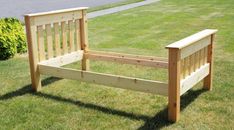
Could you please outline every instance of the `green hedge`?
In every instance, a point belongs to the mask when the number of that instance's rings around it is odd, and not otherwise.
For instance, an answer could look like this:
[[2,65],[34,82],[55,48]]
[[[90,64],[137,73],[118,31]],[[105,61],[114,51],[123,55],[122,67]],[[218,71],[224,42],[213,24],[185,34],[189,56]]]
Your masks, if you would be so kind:
[[0,19],[0,60],[4,60],[12,57],[17,53],[22,53],[26,52],[26,39],[23,26],[22,25],[20,21],[14,18],[3,18],[5,19]]

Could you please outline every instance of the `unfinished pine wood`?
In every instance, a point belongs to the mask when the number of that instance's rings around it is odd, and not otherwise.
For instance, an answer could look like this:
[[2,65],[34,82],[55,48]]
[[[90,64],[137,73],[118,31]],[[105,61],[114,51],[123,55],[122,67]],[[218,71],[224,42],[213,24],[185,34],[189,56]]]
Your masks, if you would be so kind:
[[37,36],[38,44],[39,54],[38,52],[39,56],[39,61],[41,61],[45,60],[45,54],[44,39],[44,33],[43,26],[37,26],[37,33],[38,31]]
[[113,56],[106,55],[94,54],[85,53],[85,57],[89,59],[96,60],[108,61],[121,63],[126,64],[140,65],[144,66],[153,67],[163,68],[167,69],[168,67],[168,62],[164,61],[155,61],[142,59],[132,58],[130,56],[130,58],[126,56],[125,57]]
[[63,21],[67,21],[71,20],[80,19],[82,18],[82,11],[83,9],[87,9],[87,7],[82,7],[80,8],[66,9],[54,11],[39,13],[31,14],[27,14],[24,16],[29,16],[34,18],[33,22],[32,20],[33,25],[42,25],[54,23]]
[[163,57],[148,56],[142,55],[140,55],[127,54],[121,53],[111,52],[99,51],[90,50],[86,53],[92,54],[103,55],[115,56],[124,58],[125,57],[137,59],[141,59],[155,61],[168,61],[168,59]]
[[40,65],[39,67],[40,69],[40,73],[43,74],[49,75],[62,78],[77,80],[98,84],[115,87],[120,88],[127,89],[144,92],[148,93],[159,94],[165,96],[167,96],[168,89],[168,85],[165,83],[157,81],[148,80],[136,78],[134,78],[122,76],[107,74],[105,74],[93,72],[79,70],[69,69],[65,68],[48,66],[44,65]]
[[170,48],[169,51],[169,70],[168,68],[169,77],[168,98],[168,119],[173,122],[175,122],[179,120],[180,112],[180,68],[181,70],[180,63],[180,50],[178,49]]
[[200,50],[200,66],[204,65],[204,48]]
[[[80,19],[80,31],[81,37],[80,35],[81,39],[81,50],[84,50],[85,54],[88,50],[88,46],[89,48],[88,43],[88,37],[87,28],[88,30],[87,23],[86,10],[83,10],[82,13],[82,19]],[[84,56],[82,60],[82,70],[89,70],[90,66],[89,65],[89,60]]]
[[190,58],[190,74],[195,71],[195,53],[191,55]]
[[51,26],[52,25],[48,24],[46,26],[46,38],[47,44],[46,42],[47,46],[47,51],[48,59],[53,58],[53,46],[52,35]]
[[66,54],[68,52],[67,41],[67,27],[66,22],[61,22],[61,26],[62,38],[62,42],[63,54]]
[[168,48],[174,48],[181,49],[186,47],[192,44],[193,44],[198,41],[206,37],[216,33],[218,31],[214,29],[206,29],[204,30],[199,32],[183,39],[174,43],[173,43],[165,47]]
[[181,49],[181,58],[187,57],[196,52],[202,49],[210,44],[210,36],[208,36],[192,44]]
[[79,50],[80,51],[77,51],[70,53],[60,56],[44,61],[43,61],[38,64],[43,65],[58,67],[69,64],[79,61],[81,61],[83,57],[83,51]]
[[80,22],[79,21],[81,20],[77,19],[75,21],[75,34],[76,46],[76,50],[80,50],[81,48],[81,39],[80,36],[81,38],[80,29]]
[[184,70],[185,76],[186,78],[189,74],[189,57],[185,57],[187,58],[184,58]]
[[182,95],[190,89],[204,78],[209,74],[209,69],[210,65],[208,64],[204,64],[206,65],[203,65],[193,73],[184,79],[182,80],[181,81],[180,86],[181,84],[180,89],[180,95]]
[[183,79],[185,78],[185,68],[184,59],[181,59],[181,63],[180,61],[181,65],[181,72],[180,70],[181,75],[180,78]]
[[69,22],[68,20],[69,32],[69,40],[70,52],[73,52],[75,50],[74,43],[74,33],[75,29],[74,31],[74,25],[72,20],[70,20]]
[[40,74],[38,66],[38,54],[37,39],[36,33],[37,27],[33,25],[31,25],[31,21],[33,18],[28,17],[30,16],[25,16],[25,22],[27,38],[28,47],[29,59],[30,71],[31,75],[32,87],[34,91],[39,91],[41,88],[41,83]]
[[199,64],[200,60],[198,59],[200,59],[200,55],[199,51],[195,53],[195,70],[199,68]]
[[55,49],[56,56],[60,56],[61,55],[61,51],[60,36],[60,32],[59,23],[54,23],[54,35]]
[[207,63],[207,59],[208,51],[208,47],[205,47],[204,50],[204,64]]
[[208,90],[212,90],[212,83],[213,69],[213,47],[215,34],[214,34],[212,35],[211,36],[211,44],[208,46],[207,51],[208,55],[207,53],[207,63],[208,63],[210,64],[209,69],[209,73],[204,79],[203,88],[207,89]]

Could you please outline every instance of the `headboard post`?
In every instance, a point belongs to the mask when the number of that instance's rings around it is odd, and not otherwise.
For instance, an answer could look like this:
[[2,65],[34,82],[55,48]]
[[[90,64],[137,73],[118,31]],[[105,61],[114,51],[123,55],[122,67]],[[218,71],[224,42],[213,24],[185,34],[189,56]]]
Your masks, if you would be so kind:
[[34,21],[33,22],[33,17],[27,16],[25,16],[25,22],[27,38],[28,48],[29,61],[31,77],[32,87],[34,91],[40,90],[41,88],[41,82],[39,70],[38,65],[37,65],[39,60],[38,59],[38,48],[37,44],[36,33],[33,32],[36,32],[36,26],[33,25]]
[[[81,35],[81,50],[85,51],[83,52],[85,53],[87,52],[89,48],[88,41],[88,28],[87,24],[88,24],[86,13],[86,10],[82,10],[82,18],[80,20],[80,27],[81,31],[80,29]],[[89,67],[89,62],[88,58],[84,55],[82,61],[82,70],[89,70],[90,66]]]

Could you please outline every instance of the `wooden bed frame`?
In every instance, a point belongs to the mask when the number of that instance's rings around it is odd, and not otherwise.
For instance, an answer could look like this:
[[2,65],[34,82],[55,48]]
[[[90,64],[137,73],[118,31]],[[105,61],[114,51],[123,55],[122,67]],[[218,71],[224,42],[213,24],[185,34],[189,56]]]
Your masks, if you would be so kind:
[[[48,75],[63,78],[76,80],[120,88],[168,96],[168,119],[174,122],[178,121],[180,110],[180,96],[193,87],[194,85],[203,80],[203,88],[210,90],[212,89],[212,53],[214,40],[214,36],[217,30],[207,29],[181,40],[167,46],[169,53],[168,59],[149,56],[145,56],[125,54],[106,52],[91,51],[88,47],[87,24],[87,20],[86,13],[87,7],[82,7],[78,8],[68,9],[48,12],[25,15],[25,20],[27,36],[29,57],[32,86],[35,91],[41,90],[41,84],[40,75]],[[157,81],[115,75],[98,73],[89,71],[89,60],[99,60],[138,65],[168,69],[169,78],[168,83]],[[61,67],[63,66],[77,61],[81,61],[82,70],[77,70]]]

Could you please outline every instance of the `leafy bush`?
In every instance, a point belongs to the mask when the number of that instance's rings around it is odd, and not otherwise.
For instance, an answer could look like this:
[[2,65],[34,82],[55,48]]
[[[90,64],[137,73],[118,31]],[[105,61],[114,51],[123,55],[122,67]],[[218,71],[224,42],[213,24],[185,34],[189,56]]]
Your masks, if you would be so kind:
[[0,59],[3,60],[7,59],[14,56],[17,53],[21,53],[26,52],[26,40],[23,27],[20,21],[14,18],[3,18],[5,19],[0,19]]

